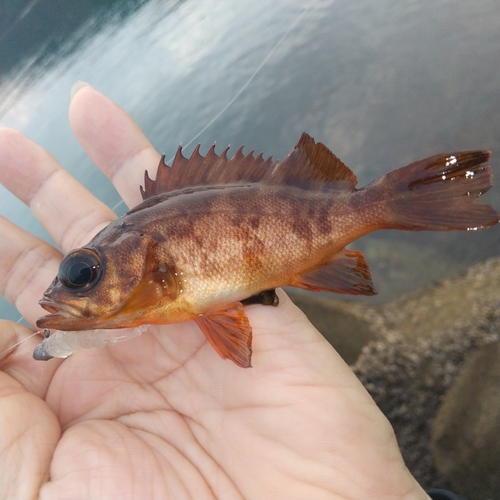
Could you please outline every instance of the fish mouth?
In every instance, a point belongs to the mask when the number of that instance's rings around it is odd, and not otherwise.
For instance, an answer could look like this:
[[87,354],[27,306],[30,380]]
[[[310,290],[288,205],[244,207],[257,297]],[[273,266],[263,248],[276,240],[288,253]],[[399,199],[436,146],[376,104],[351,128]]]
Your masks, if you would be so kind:
[[63,304],[54,302],[53,300],[46,297],[39,301],[39,305],[48,312],[52,314],[60,314],[66,317],[70,316],[77,318],[81,318],[82,316],[78,309],[68,304]]
[[81,327],[82,317],[81,313],[75,308],[66,304],[57,304],[53,301],[47,298],[44,298],[39,301],[39,305],[51,314],[42,317],[37,320],[37,326],[41,328],[60,329],[64,330],[73,329],[76,327]]
[[60,308],[56,306],[54,302],[50,300],[46,299],[43,299],[39,301],[39,305],[44,309],[50,313],[54,314],[59,312]]
[[36,323],[38,328],[45,329],[68,331],[77,331],[90,330],[98,328],[118,328],[125,327],[119,321],[117,326],[106,317],[103,318],[89,315],[85,309],[81,309],[65,303],[58,303],[45,296],[39,303],[41,307],[50,313],[39,318]]

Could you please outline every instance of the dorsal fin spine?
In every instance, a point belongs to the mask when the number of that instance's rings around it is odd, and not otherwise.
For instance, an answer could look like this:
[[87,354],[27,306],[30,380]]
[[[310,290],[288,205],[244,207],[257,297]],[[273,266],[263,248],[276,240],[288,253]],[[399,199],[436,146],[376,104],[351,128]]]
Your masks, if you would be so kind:
[[171,167],[164,163],[164,155],[160,162],[155,181],[151,180],[146,171],[143,189],[141,186],[141,193],[144,199],[167,192],[175,191],[188,187],[192,187],[245,182],[290,185],[294,185],[308,189],[315,189],[325,185],[335,189],[355,190],[356,177],[323,143],[315,143],[314,138],[303,132],[297,144],[282,162],[273,161],[271,156],[265,160],[262,152],[254,157],[255,149],[246,154],[243,153],[244,146],[239,147],[232,158],[228,159],[229,146],[224,149],[219,156],[215,151],[215,142],[204,156],[200,154],[200,145],[196,146],[188,159],[183,155],[182,144],[178,147]]
[[174,164],[181,159],[186,160],[186,159],[182,153],[182,145],[179,145],[176,152],[173,162],[173,164]]

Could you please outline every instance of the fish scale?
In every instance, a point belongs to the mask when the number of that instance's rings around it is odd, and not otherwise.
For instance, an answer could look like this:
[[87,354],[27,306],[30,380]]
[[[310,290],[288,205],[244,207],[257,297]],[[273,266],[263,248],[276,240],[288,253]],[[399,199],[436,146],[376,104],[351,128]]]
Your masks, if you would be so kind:
[[50,314],[37,320],[38,327],[70,331],[135,327],[146,324],[161,324],[194,320],[222,358],[228,358],[243,368],[251,366],[252,329],[244,310],[244,303],[278,304],[271,290],[281,286],[292,286],[314,291],[371,295],[375,293],[367,263],[360,252],[345,249],[346,245],[376,229],[433,230],[463,230],[484,228],[498,223],[500,216],[492,207],[476,199],[493,185],[488,151],[455,152],[433,156],[388,173],[364,188],[356,189],[356,177],[327,147],[304,134],[282,163],[238,151],[232,159],[227,158],[227,149],[219,156],[212,147],[204,158],[197,147],[190,158],[185,158],[180,147],[171,168],[161,159],[154,182],[146,171],[142,203],[111,223],[82,248],[70,252],[61,263],[58,275],[39,302]]

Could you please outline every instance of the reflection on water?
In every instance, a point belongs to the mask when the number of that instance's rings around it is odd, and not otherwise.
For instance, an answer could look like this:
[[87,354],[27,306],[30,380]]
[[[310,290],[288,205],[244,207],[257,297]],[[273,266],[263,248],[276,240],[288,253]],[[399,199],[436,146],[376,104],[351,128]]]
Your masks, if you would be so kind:
[[[70,87],[77,80],[85,80],[112,98],[134,117],[158,150],[171,156],[179,143],[187,144],[224,110],[197,140],[205,151],[212,142],[237,148],[241,144],[283,158],[304,130],[325,143],[353,169],[363,185],[390,169],[437,152],[456,149],[485,148],[494,150],[493,174],[500,180],[500,100],[500,53],[497,45],[500,15],[496,0],[415,2],[329,0],[258,2],[251,0],[126,1],[64,2],[55,3],[32,1],[6,13],[2,3],[0,106],[0,123],[20,130],[52,152],[71,173],[111,207],[120,201],[115,191],[84,154],[70,131],[67,118]],[[366,252],[380,296],[370,302],[385,301],[450,274],[500,251],[499,227],[482,232],[421,234],[382,232],[366,237],[352,246]],[[47,238],[26,207],[1,187],[0,212],[23,227]],[[1,316],[17,317],[16,312],[1,302]],[[500,210],[498,185],[488,199]]]

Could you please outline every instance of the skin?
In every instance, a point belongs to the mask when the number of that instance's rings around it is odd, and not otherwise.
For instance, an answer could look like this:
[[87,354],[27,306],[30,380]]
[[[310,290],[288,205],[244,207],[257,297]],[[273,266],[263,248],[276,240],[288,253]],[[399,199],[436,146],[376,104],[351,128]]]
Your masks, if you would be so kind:
[[[253,331],[253,368],[245,370],[218,357],[194,322],[150,328],[139,338],[108,348],[79,351],[64,361],[36,362],[30,355],[42,338],[34,337],[7,352],[3,351],[32,333],[30,329],[8,321],[0,321],[0,498],[219,498],[303,498],[413,500],[429,498],[407,470],[402,460],[391,426],[342,359],[281,290],[278,308],[255,305],[246,308]],[[64,252],[81,246],[114,218],[113,213],[73,179],[48,152],[14,130],[0,130],[0,181],[28,206]],[[82,147],[111,180],[129,207],[140,202],[139,186],[146,166],[157,164],[159,156],[131,118],[108,99],[90,87],[82,87],[72,100],[69,121]],[[32,325],[43,312],[36,302],[56,274],[62,253],[6,220],[0,219],[0,291]]]

